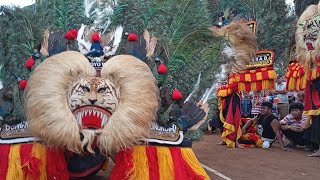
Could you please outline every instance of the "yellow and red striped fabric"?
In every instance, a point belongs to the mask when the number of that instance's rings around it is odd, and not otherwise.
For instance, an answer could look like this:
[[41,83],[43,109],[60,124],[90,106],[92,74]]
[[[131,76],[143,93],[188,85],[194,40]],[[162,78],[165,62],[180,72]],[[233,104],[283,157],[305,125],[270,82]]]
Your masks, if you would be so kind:
[[237,91],[237,86],[236,88],[235,84],[231,85],[228,85],[220,87],[217,91],[217,96],[220,97],[226,97],[232,94]]
[[[251,142],[250,144],[242,143],[241,144],[242,146],[247,148],[250,147],[257,147],[261,148],[263,143],[263,142],[260,136],[256,133],[257,131],[257,125],[256,123],[247,128],[247,132],[246,134],[242,134],[240,138],[240,141],[243,140],[247,142]],[[252,118],[241,118],[241,122],[242,122],[241,128]]]
[[241,101],[241,96],[237,93],[233,93],[233,94],[226,97],[219,97],[218,100],[219,116],[221,121],[223,125],[223,131],[221,135],[222,140],[230,147],[235,147],[235,142],[240,138],[241,134],[240,121],[241,123],[241,111],[240,107]]
[[191,148],[174,147],[158,146],[146,146],[143,145],[139,146],[135,146],[131,149],[119,152],[116,157],[116,164],[114,168],[110,177],[111,180],[127,180],[131,179],[144,180],[196,180],[210,179],[207,174],[201,166]]
[[69,175],[68,173],[67,166],[63,152],[58,150],[51,149],[42,144],[36,143],[26,143],[22,144],[0,144],[0,180],[40,180],[44,179],[49,180],[62,180],[69,179]]
[[298,63],[293,63],[289,64],[286,70],[285,78],[287,79],[287,87],[286,85],[287,90],[293,91],[297,90],[299,91],[305,89],[307,80],[305,74],[304,66]]
[[238,75],[233,75],[236,80],[237,80],[238,84],[238,90],[241,91],[245,91],[247,92],[252,91],[265,90],[270,89],[274,89],[274,82],[277,76],[275,71],[273,67],[269,67],[263,67],[257,68],[253,70],[246,70],[245,72],[237,74]]

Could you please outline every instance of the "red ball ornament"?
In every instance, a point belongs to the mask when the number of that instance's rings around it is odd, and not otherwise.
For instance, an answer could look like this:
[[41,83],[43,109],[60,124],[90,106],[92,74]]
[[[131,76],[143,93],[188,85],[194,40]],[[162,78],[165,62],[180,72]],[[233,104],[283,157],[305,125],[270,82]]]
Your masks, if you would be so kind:
[[128,40],[131,41],[137,41],[138,40],[138,36],[136,34],[132,33],[131,32],[128,36]]
[[64,35],[65,38],[69,40],[73,40],[77,37],[78,33],[79,32],[75,29],[71,29],[73,30],[70,30],[66,33]]
[[163,64],[161,63],[158,67],[158,73],[161,74],[166,74],[167,72],[167,67]]
[[172,97],[172,99],[175,100],[181,100],[183,97],[180,91],[176,88],[173,90]]
[[91,38],[92,42],[99,42],[100,40],[100,36],[98,32],[94,32]]
[[27,80],[26,79],[22,79],[24,80],[19,81],[19,87],[22,91],[23,90],[26,88],[27,84]]
[[25,63],[25,67],[31,69],[35,64],[35,62],[33,58],[31,56],[30,59],[29,57]]

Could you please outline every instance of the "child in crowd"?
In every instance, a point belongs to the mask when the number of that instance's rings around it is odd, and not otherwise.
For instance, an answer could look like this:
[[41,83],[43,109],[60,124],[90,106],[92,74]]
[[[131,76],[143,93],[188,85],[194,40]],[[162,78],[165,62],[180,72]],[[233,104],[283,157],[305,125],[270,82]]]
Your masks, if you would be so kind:
[[258,91],[254,92],[254,94],[252,102],[252,107],[251,114],[254,116],[260,114],[261,109],[261,105],[263,101],[263,98],[261,94],[261,91]]

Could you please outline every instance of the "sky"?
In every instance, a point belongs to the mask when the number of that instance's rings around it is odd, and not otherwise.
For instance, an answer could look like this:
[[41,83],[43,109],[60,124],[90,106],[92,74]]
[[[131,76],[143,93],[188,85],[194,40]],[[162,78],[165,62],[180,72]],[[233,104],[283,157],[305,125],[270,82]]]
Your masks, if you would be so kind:
[[0,5],[14,5],[22,7],[27,6],[33,4],[35,0],[0,0]]

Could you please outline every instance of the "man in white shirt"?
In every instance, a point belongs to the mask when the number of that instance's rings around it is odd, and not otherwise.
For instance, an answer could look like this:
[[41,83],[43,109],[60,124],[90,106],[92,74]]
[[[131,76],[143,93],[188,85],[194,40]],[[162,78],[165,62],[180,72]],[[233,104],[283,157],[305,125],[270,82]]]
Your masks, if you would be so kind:
[[276,91],[275,89],[276,96],[279,100],[279,102],[277,106],[279,114],[280,117],[278,118],[283,119],[287,114],[288,116],[288,108],[289,104],[288,93],[287,95],[288,91],[286,89],[286,84],[283,78],[279,76],[278,75],[277,81],[275,85]]

